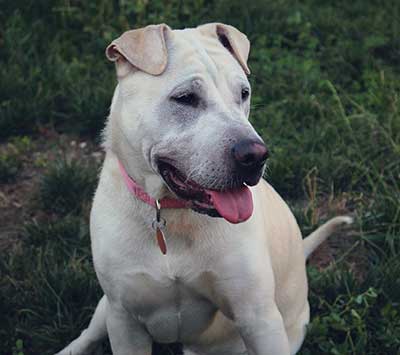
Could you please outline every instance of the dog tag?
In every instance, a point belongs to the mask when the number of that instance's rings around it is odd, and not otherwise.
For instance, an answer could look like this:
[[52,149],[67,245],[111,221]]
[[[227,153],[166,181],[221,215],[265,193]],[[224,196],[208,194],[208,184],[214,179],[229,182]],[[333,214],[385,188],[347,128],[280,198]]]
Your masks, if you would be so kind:
[[167,249],[166,242],[164,234],[160,228],[158,226],[156,229],[156,236],[158,245],[161,251],[165,256],[167,252]]
[[162,230],[163,229],[165,228],[166,223],[165,219],[161,218],[161,209],[160,204],[158,200],[156,200],[156,217],[152,224],[153,229],[156,231],[156,239],[159,247],[163,255],[166,255],[167,251],[167,248],[165,236]]

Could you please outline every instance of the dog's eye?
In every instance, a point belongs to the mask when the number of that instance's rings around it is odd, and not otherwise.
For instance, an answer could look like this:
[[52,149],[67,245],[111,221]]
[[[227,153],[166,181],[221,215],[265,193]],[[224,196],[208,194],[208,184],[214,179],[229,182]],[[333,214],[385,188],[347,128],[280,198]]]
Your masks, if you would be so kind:
[[194,93],[187,93],[172,97],[171,99],[176,102],[182,105],[196,107],[199,105],[200,100],[198,96]]
[[246,101],[248,98],[250,93],[248,88],[243,88],[241,92],[241,95],[242,101]]

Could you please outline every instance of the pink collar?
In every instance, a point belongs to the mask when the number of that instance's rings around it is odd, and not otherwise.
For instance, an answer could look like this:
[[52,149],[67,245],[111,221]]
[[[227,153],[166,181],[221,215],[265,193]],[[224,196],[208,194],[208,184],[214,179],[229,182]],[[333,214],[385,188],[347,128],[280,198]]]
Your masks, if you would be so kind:
[[[135,196],[139,199],[151,206],[156,207],[156,200],[144,191],[142,187],[135,182],[128,174],[122,163],[118,160],[120,170],[123,177],[126,185],[129,191]],[[163,208],[177,209],[186,208],[190,208],[192,202],[183,200],[171,198],[164,198],[159,201],[160,203],[160,207]]]

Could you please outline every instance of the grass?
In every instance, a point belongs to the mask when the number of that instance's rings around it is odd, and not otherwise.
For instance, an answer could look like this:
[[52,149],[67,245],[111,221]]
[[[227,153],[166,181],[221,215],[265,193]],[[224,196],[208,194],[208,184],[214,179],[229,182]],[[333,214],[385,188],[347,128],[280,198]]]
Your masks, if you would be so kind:
[[14,181],[19,172],[21,168],[22,163],[18,158],[18,156],[16,156],[12,153],[1,153],[0,156],[0,181],[3,183]]
[[94,194],[95,184],[97,180],[97,168],[93,166],[81,166],[76,160],[68,161],[64,158],[56,162],[56,164],[52,165],[48,171],[43,177],[40,183],[39,190],[39,203],[44,210],[49,213],[54,213],[59,215],[74,214],[79,214],[82,210],[82,205],[84,201],[89,201]]
[[[273,151],[266,177],[290,204],[305,235],[334,214],[351,212],[356,218],[356,224],[348,239],[333,238],[329,245],[332,255],[324,269],[314,262],[308,267],[312,321],[301,354],[397,354],[400,347],[399,303],[400,299],[400,42],[400,3],[392,0],[379,3],[365,0],[325,2],[318,0],[293,1],[283,0],[242,2],[229,0],[116,1],[35,0],[0,1],[0,39],[0,150],[0,202],[13,196],[15,187],[30,179],[28,172],[35,171],[39,181],[27,194],[34,197],[24,199],[25,223],[18,231],[18,237],[0,251],[0,354],[52,354],[84,329],[101,294],[91,262],[88,228],[88,213],[98,170],[84,159],[64,157],[55,152],[52,159],[41,158],[41,170],[34,167],[32,142],[40,142],[48,131],[76,135],[95,142],[104,123],[115,82],[114,68],[104,59],[104,47],[125,29],[163,21],[176,28],[214,21],[230,23],[247,33],[252,43],[250,62],[253,91],[251,120]],[[153,351],[156,355],[178,353],[179,349],[157,346]]]
[[24,160],[27,158],[26,155],[30,149],[31,143],[29,137],[24,136],[20,137],[15,137],[7,144],[0,151],[0,184],[4,184],[14,182],[22,169]]

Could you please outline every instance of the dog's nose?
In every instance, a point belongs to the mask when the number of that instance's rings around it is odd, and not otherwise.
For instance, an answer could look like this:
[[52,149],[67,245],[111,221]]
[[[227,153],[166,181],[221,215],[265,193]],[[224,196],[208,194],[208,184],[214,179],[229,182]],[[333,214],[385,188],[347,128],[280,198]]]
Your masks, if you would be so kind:
[[266,145],[259,141],[247,140],[245,141],[241,141],[235,144],[232,148],[232,154],[236,163],[241,170],[252,170],[257,169],[262,167],[266,161],[269,155]]

